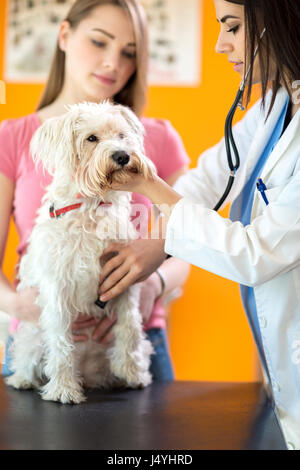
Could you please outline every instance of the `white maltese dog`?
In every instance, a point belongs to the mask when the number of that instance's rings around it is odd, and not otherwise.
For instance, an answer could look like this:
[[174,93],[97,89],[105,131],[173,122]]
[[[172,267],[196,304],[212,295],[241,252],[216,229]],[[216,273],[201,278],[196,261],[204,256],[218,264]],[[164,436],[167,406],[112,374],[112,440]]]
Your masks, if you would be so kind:
[[[112,182],[125,182],[132,178],[132,173],[142,173],[147,177],[153,177],[156,170],[151,161],[144,155],[143,142],[143,127],[135,115],[126,107],[103,102],[99,104],[86,103],[70,106],[68,112],[61,117],[47,120],[36,132],[31,142],[31,152],[36,163],[42,162],[43,166],[54,178],[48,187],[37,216],[36,223],[29,240],[28,250],[20,262],[18,291],[35,286],[39,292],[36,302],[42,310],[38,325],[22,321],[15,335],[12,350],[12,369],[16,372],[6,380],[7,384],[19,389],[35,388],[40,390],[43,399],[67,403],[79,403],[85,400],[83,387],[144,387],[151,383],[149,368],[152,348],[143,331],[139,303],[140,286],[136,284],[102,308],[95,304],[98,298],[100,267],[99,257],[111,241],[132,240],[137,238],[137,233],[130,219],[131,207],[131,193],[109,190]],[[111,316],[117,312],[117,321],[113,329],[115,340],[109,347],[104,347],[90,338],[92,332],[85,330],[90,340],[80,343],[73,343],[71,326],[79,314],[87,314],[100,319],[104,316]],[[83,196],[80,200],[76,199],[78,193]]]

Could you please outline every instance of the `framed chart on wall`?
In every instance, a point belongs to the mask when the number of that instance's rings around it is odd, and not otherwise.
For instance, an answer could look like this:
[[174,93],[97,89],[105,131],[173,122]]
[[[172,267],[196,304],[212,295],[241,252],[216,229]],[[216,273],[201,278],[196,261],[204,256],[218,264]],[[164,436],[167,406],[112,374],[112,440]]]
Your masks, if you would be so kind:
[[202,0],[140,0],[146,9],[149,27],[150,51],[149,83],[153,85],[182,86],[198,86],[200,81],[202,60],[201,37],[202,23],[201,25]]
[[59,24],[64,17],[72,2],[69,0],[6,0],[7,4],[6,32],[5,43],[5,80],[9,82],[44,82],[47,76],[54,51],[56,42]]
[[[146,10],[149,26],[150,48],[149,79],[149,85],[176,86],[196,86],[200,83],[201,55],[201,12],[202,0],[140,0]],[[66,15],[67,11],[75,0],[7,0],[7,11],[4,73],[6,82],[36,82],[40,83],[45,81],[48,74],[52,56],[55,48],[59,25]]]

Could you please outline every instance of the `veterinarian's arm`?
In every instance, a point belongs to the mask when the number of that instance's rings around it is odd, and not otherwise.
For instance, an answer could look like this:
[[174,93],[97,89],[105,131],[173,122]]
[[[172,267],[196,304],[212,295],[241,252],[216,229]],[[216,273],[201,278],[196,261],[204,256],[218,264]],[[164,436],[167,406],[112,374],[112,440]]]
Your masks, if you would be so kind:
[[[184,261],[177,258],[173,258],[168,259],[160,266],[159,270],[165,281],[165,286],[164,295],[171,295],[183,285],[186,281],[189,275],[190,271],[190,264]],[[166,179],[167,184],[172,187],[180,177],[187,173],[189,167],[186,165]],[[164,221],[164,232],[161,238],[165,238],[164,234],[166,230],[166,221]]]
[[34,304],[34,301],[38,292],[36,289],[28,289],[20,293],[16,293],[13,287],[4,274],[2,269],[8,234],[14,194],[14,183],[9,179],[0,173],[0,192],[1,196],[0,201],[0,212],[1,216],[0,221],[0,261],[1,265],[0,276],[0,310],[9,314],[15,316],[19,319],[23,319],[29,321],[35,321],[39,316],[40,312],[39,307]]
[[141,175],[136,175],[128,182],[124,184],[114,183],[110,186],[114,190],[129,191],[141,194],[145,196],[153,202],[153,204],[157,205],[162,213],[168,218],[171,213],[173,208],[183,197],[176,192],[168,183],[163,180],[158,176],[152,179],[146,179]]

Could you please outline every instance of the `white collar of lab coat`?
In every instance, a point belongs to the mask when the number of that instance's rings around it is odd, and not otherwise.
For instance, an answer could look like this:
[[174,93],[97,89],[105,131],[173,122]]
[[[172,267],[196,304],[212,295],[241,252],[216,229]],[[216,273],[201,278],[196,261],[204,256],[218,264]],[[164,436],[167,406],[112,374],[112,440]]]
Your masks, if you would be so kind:
[[[250,148],[247,160],[246,178],[248,178],[253,169],[253,166],[261,155],[263,150],[264,149],[272,134],[285,105],[288,95],[287,91],[283,88],[281,88],[278,93],[271,113],[266,123],[264,122],[266,113],[261,124],[255,136],[255,138]],[[289,145],[293,140],[299,128],[300,115],[299,110],[292,120],[286,131],[282,137],[267,161],[262,173],[262,178],[266,178],[283,154]],[[266,104],[266,110],[268,110],[268,101]]]
[[[267,161],[262,173],[262,178],[267,179],[270,173],[275,166],[278,162],[285,154],[288,149],[293,143],[296,138],[299,140],[300,138],[299,130],[300,120],[300,114],[299,109],[289,124],[286,130]],[[276,124],[281,113],[285,103],[288,96],[287,92],[283,88],[280,98],[281,107],[276,115],[275,123],[273,124],[274,128]]]

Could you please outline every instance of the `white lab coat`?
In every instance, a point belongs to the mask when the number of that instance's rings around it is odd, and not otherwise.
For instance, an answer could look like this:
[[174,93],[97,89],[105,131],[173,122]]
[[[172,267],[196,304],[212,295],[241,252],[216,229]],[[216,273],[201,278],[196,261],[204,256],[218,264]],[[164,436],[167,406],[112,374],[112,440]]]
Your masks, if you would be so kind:
[[[175,189],[185,197],[175,206],[168,223],[165,247],[167,253],[235,282],[254,287],[258,316],[265,354],[271,379],[275,410],[289,449],[300,449],[300,110],[295,116],[270,156],[262,172],[261,176],[267,187],[266,195],[270,203],[268,207],[257,190],[252,207],[251,224],[245,227],[239,222],[233,222],[222,217],[212,210],[222,195],[227,184],[229,172],[227,162],[224,140],[201,156],[196,169],[191,170],[176,182]],[[234,128],[234,135],[241,159],[241,165],[230,198],[232,202],[237,197],[263,151],[282,111],[288,95],[285,90],[281,88],[269,119],[265,122],[266,112],[261,111],[261,101],[257,103]],[[270,99],[269,93],[266,110]]]

